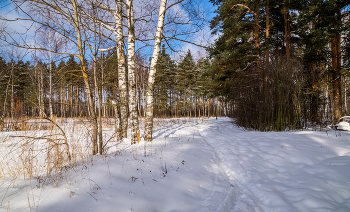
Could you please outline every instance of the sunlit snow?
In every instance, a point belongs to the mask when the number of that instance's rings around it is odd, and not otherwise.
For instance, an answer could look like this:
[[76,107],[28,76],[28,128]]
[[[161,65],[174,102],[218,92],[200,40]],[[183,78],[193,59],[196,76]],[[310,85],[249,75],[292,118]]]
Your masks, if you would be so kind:
[[[308,211],[350,211],[350,132],[326,131],[265,132],[247,131],[234,125],[230,118],[190,119],[186,118],[176,121],[162,120],[162,124],[154,130],[154,142],[141,142],[136,145],[130,145],[130,140],[126,139],[120,143],[108,143],[108,154],[104,156],[95,156],[88,163],[71,168],[63,173],[60,182],[38,186],[39,179],[27,180],[17,179],[12,181],[7,177],[0,179],[0,211],[89,211],[152,211],[157,212],[184,211],[226,211]],[[2,151],[7,151],[2,146]]]

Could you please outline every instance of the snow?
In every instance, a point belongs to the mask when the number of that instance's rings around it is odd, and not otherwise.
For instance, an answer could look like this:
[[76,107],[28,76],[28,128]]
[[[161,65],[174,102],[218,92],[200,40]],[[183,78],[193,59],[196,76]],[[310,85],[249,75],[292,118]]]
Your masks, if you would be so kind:
[[326,131],[263,132],[247,131],[234,125],[230,118],[190,119],[160,119],[154,132],[154,142],[141,142],[136,145],[130,145],[130,139],[125,139],[120,143],[112,142],[108,143],[108,154],[101,156],[95,156],[72,168],[65,169],[59,176],[59,181],[40,183],[39,179],[25,180],[20,177],[14,180],[7,177],[0,179],[0,211],[157,211],[238,211],[346,211],[350,211],[350,132]]

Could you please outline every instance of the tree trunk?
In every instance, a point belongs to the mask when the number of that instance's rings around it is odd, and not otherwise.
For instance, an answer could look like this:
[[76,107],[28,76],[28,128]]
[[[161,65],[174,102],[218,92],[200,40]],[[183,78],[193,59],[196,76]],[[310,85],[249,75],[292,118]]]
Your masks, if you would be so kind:
[[120,135],[118,136],[118,140],[120,140],[127,137],[128,117],[128,109],[127,88],[126,65],[123,36],[122,27],[122,2],[121,0],[117,0],[116,3],[116,28],[117,32],[116,34],[117,44],[118,66],[118,75],[119,95],[119,99],[120,117],[120,123],[121,129],[118,131],[120,131]]
[[[94,77],[95,95],[97,100],[98,120],[97,119],[98,123],[98,151],[101,156],[103,152],[103,146],[102,127],[102,122],[101,117],[102,113],[101,102],[101,96],[99,90],[97,78],[97,56],[98,52],[97,47],[97,41],[96,26],[96,22],[94,22],[94,38],[95,50],[93,54],[94,58],[93,59],[93,65]],[[93,12],[95,18],[95,9],[93,4]]]
[[291,34],[290,29],[289,12],[289,8],[288,3],[289,5],[289,0],[284,0],[284,5],[282,11],[284,18],[285,36],[286,54],[287,61],[288,65],[287,64],[288,68],[290,66],[289,61],[290,63],[290,54],[291,56],[290,49],[291,44],[290,42],[290,38]]
[[311,87],[312,91],[311,96],[310,107],[311,116],[310,118],[313,123],[318,121],[318,96],[317,81],[316,77],[317,73],[316,74],[317,68],[317,63],[316,61],[312,61],[310,66],[311,76]]
[[[342,99],[341,90],[341,74],[340,70],[341,64],[341,36],[340,34],[336,34],[331,39],[332,64],[332,76],[333,98],[334,107],[333,112],[333,122],[334,124],[338,122],[342,114],[342,102],[341,97]],[[338,20],[334,23],[334,27],[338,28],[342,25],[341,20],[341,11],[339,10],[336,15]]]
[[331,38],[332,61],[332,77],[333,97],[334,106],[333,113],[333,123],[336,124],[339,120],[341,116],[341,87],[341,78],[340,69],[339,71],[341,64],[341,55],[340,42],[341,40],[340,35],[336,35],[335,37]]
[[208,119],[210,116],[210,101],[208,97]]
[[121,130],[120,122],[121,124],[120,119],[120,113],[118,109],[119,104],[118,103],[117,92],[118,86],[115,86],[113,89],[113,96],[115,97],[115,101],[112,100],[113,108],[114,106],[115,123],[115,134],[117,138],[117,141],[121,141],[118,139],[121,137],[120,134],[120,128]]
[[41,116],[44,116],[45,111],[44,104],[44,77],[43,68],[40,68],[40,91],[41,89],[40,94],[40,107],[41,111],[40,112]]
[[74,117],[74,112],[73,114],[74,110],[73,102],[74,92],[73,85],[71,85],[69,86],[70,102],[69,107],[70,113],[70,117]]
[[[49,64],[50,62],[49,67],[49,109],[50,117],[51,121],[53,119],[53,115],[52,100],[52,59],[51,50],[49,53]],[[49,28],[49,51],[51,47],[51,31]]]
[[155,78],[156,68],[158,58],[160,50],[161,40],[163,32],[164,22],[165,17],[166,7],[167,0],[161,0],[156,34],[153,54],[152,57],[149,76],[148,79],[147,95],[146,100],[147,106],[145,125],[144,140],[147,141],[151,141],[153,140],[152,136],[153,124],[153,107],[154,109],[153,100],[153,94]]
[[77,91],[76,106],[76,116],[77,118],[80,114],[79,113],[79,101],[80,103],[79,98],[79,94],[80,96],[79,89],[79,84],[77,87]]
[[131,123],[131,144],[135,144],[138,140],[137,136],[139,129],[138,117],[137,110],[136,85],[135,80],[135,40],[134,17],[133,4],[133,0],[127,0],[128,23],[128,69],[129,91],[129,107]]
[[104,54],[102,51],[101,58],[102,62],[101,63],[101,84],[102,82],[101,88],[101,92],[102,98],[101,105],[103,109],[103,117],[106,117],[106,110],[105,103],[106,101],[104,93],[105,94],[104,88],[105,90],[104,83],[104,64],[103,66],[104,60]]
[[267,48],[265,51],[265,63],[264,80],[264,88],[265,102],[267,102],[268,95],[267,90],[268,92],[268,87],[269,69],[270,68],[269,65],[270,61],[268,60],[270,59],[269,52],[269,40],[270,34],[269,36],[270,30],[269,32],[270,28],[269,17],[270,16],[269,9],[269,0],[267,0],[266,3],[266,40]]
[[95,106],[93,99],[92,94],[90,87],[89,78],[87,73],[84,59],[84,55],[81,36],[79,19],[78,14],[78,9],[77,5],[76,0],[72,0],[73,7],[74,11],[74,22],[77,35],[78,46],[79,52],[79,58],[81,66],[81,69],[87,94],[90,114],[92,121],[92,128],[93,126],[92,133],[92,140],[93,146],[92,153],[93,155],[97,154],[98,150],[97,141],[97,132],[98,128],[96,115],[94,110]]
[[[12,87],[11,92],[11,118],[13,121],[14,111],[14,90],[13,79],[14,65],[14,61],[12,61],[11,74],[11,89]],[[40,98],[40,95],[39,96]]]
[[[255,22],[254,33],[255,47],[258,51],[260,55],[259,46],[260,48],[259,31],[260,26],[259,24],[260,2],[258,2],[257,6],[256,4],[254,19]],[[261,60],[259,56],[256,61],[257,65],[256,66],[256,70],[258,75],[259,83],[259,87],[261,91],[263,86],[262,80],[261,82],[260,79],[262,79],[262,75],[260,67],[261,65]]]
[[102,155],[103,149],[102,130],[101,110],[101,98],[99,92],[97,80],[97,67],[96,54],[95,52],[93,64],[94,72],[94,77],[95,93],[97,100],[98,106],[97,111],[98,109],[98,140],[99,146],[98,151],[100,155]]

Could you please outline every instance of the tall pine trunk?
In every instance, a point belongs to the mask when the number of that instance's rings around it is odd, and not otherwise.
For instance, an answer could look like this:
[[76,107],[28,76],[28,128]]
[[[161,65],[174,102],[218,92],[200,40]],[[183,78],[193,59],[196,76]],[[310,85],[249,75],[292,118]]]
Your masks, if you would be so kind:
[[[289,68],[290,64],[289,65],[290,60],[291,50],[290,51],[291,43],[290,39],[291,35],[290,29],[289,12],[289,0],[284,0],[284,5],[282,11],[284,18],[285,37],[286,55],[288,66]],[[290,72],[290,68],[288,71]]]
[[332,77],[333,97],[333,102],[334,106],[333,113],[333,123],[337,123],[339,120],[341,116],[341,87],[341,78],[340,69],[339,71],[341,64],[341,54],[340,43],[341,39],[339,34],[331,38],[332,62]]
[[269,4],[269,0],[267,0],[266,3],[266,40],[267,48],[265,51],[265,63],[264,80],[264,86],[265,102],[267,102],[268,95],[267,91],[268,89],[267,87],[268,83],[269,73],[270,65],[269,67],[270,62],[269,47],[270,29],[270,19]]
[[[333,111],[333,122],[334,124],[338,122],[342,114],[342,108],[341,81],[341,75],[340,71],[341,63],[341,35],[338,33],[331,38],[331,42],[332,64],[332,76],[333,98],[333,102],[334,106]],[[334,27],[337,28],[341,26],[341,11],[338,11],[336,15],[337,19],[335,23],[333,23]]]
[[[254,27],[254,32],[255,48],[259,49],[260,45],[259,38],[259,19],[260,7],[259,2],[256,6],[255,8],[254,17],[255,26]],[[261,62],[260,57],[258,57],[256,63],[257,63],[256,68],[257,73],[260,80],[261,74],[260,66]],[[262,83],[259,87],[261,88],[262,87]]]

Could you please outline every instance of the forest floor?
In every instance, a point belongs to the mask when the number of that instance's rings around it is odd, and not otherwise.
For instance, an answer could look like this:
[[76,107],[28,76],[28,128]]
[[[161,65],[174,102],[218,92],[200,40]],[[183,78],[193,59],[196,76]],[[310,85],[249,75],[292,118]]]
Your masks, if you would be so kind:
[[[234,125],[230,118],[190,119],[162,119],[155,129],[153,142],[141,142],[136,145],[130,145],[130,139],[124,139],[121,143],[111,142],[107,143],[107,151],[105,155],[89,157],[84,163],[79,163],[75,166],[63,168],[59,174],[59,180],[45,180],[38,177],[29,180],[19,174],[17,178],[3,176],[0,180],[0,211],[82,211],[150,211],[154,212],[187,211],[209,212],[220,211],[277,211],[350,211],[350,132],[329,130],[325,131],[308,130],[288,132],[267,132],[247,131]],[[0,145],[0,151],[7,151],[11,142],[5,139]],[[2,139],[9,133],[2,133]],[[73,136],[79,136],[77,130]]]

